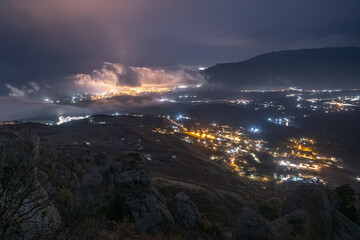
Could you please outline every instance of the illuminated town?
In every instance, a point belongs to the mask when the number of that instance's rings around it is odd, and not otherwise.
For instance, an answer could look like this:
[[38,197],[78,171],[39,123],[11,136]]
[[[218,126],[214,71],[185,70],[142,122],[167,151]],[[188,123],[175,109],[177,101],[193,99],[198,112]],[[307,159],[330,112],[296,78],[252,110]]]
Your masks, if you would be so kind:
[[[191,119],[187,117],[179,116],[174,119],[166,117],[172,125],[167,128],[158,128],[154,131],[160,134],[168,134],[177,136],[187,143],[199,146],[207,150],[210,155],[210,160],[216,161],[225,165],[232,171],[242,177],[263,182],[274,181],[280,183],[286,181],[296,181],[301,182],[326,184],[326,179],[318,176],[317,172],[322,168],[332,167],[341,168],[339,164],[340,160],[322,153],[316,152],[316,141],[306,138],[290,139],[284,145],[273,148],[268,148],[266,142],[258,138],[262,131],[258,128],[253,128],[247,129],[241,128],[235,129],[226,125],[210,124],[201,128],[201,124],[191,124],[190,121],[186,121],[183,126],[184,119]],[[261,173],[258,168],[261,161],[260,156],[271,156],[272,161],[278,165],[272,174],[267,174]]]
[[162,87],[161,88],[155,87],[124,87],[120,88],[114,89],[101,93],[92,94],[91,97],[92,100],[96,100],[118,96],[127,95],[133,96],[144,95],[154,93],[164,93],[169,92],[174,90],[174,88]]
[[[340,159],[320,153],[316,151],[316,141],[307,138],[291,139],[277,147],[269,148],[266,141],[261,140],[261,129],[254,127],[249,129],[239,128],[234,128],[226,125],[210,124],[205,125],[194,122],[191,118],[181,115],[179,115],[174,118],[167,116],[158,116],[165,119],[169,122],[169,126],[165,128],[155,128],[154,133],[172,135],[179,138],[186,143],[195,145],[206,150],[209,155],[209,159],[225,165],[231,171],[242,177],[262,182],[274,181],[280,183],[286,181],[301,181],[305,182],[326,184],[326,179],[319,177],[316,173],[322,168],[332,167],[341,168]],[[267,158],[271,156],[271,160],[278,166],[274,169],[272,174],[264,174],[259,169],[263,157]],[[59,125],[73,121],[88,119],[93,122],[91,115],[73,117],[67,116],[60,116],[58,121],[53,123],[49,121],[48,125]],[[144,117],[144,115],[136,114],[114,113],[113,116],[121,116]],[[106,122],[98,122],[97,124],[106,124]]]

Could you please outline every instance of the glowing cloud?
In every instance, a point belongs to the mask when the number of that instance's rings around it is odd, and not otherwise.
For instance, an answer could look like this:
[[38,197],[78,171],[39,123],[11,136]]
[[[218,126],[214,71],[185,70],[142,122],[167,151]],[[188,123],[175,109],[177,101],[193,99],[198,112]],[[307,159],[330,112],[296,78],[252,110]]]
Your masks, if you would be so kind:
[[100,70],[95,70],[90,74],[77,74],[71,77],[73,78],[76,85],[83,86],[90,92],[100,92],[123,87],[175,87],[183,85],[193,86],[202,85],[207,83],[203,76],[199,73],[197,69],[181,66],[180,66],[178,70],[171,71],[167,71],[163,69],[154,69],[146,67],[130,67],[115,63],[105,62],[103,66]]

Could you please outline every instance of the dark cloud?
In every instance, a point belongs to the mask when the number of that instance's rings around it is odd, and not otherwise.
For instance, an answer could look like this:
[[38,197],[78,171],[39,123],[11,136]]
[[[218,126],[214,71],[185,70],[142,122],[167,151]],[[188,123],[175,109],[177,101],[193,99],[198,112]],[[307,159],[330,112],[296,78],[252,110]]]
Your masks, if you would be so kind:
[[19,88],[15,87],[10,84],[7,84],[5,85],[6,87],[9,91],[9,96],[15,97],[31,95],[32,94],[39,91],[40,89],[39,85],[35,82],[29,82],[28,85],[29,86],[23,85]]
[[[121,0],[64,0],[60,1],[40,0],[2,0],[0,11],[0,95],[8,95],[9,91],[6,84],[21,90],[23,85],[27,86],[31,82],[37,82],[41,89],[50,89],[54,92],[60,92],[70,82],[68,77],[80,73],[89,73],[95,69],[100,69],[104,62],[113,62],[125,65],[151,67],[172,66],[182,64],[199,66],[203,65],[208,66],[218,62],[238,61],[263,52],[284,49],[355,45],[360,45],[360,1],[356,0],[304,0],[300,1],[292,0],[244,0],[238,1],[190,0],[173,1],[163,0],[139,0],[135,1]],[[121,83],[138,85],[134,74],[129,70],[126,79],[119,78]],[[46,83],[52,88],[45,88]]]

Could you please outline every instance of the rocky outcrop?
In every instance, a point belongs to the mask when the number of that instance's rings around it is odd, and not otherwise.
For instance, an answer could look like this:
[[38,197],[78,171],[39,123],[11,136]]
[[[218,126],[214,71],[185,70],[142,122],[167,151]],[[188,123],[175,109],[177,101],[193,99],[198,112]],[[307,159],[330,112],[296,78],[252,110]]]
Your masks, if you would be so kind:
[[[108,156],[104,153],[93,155],[90,151],[78,152],[68,152],[49,149],[44,157],[39,168],[48,170],[51,174],[51,181],[46,183],[46,191],[40,183],[47,178],[44,172],[36,167],[32,170],[34,175],[41,173],[41,181],[35,178],[36,191],[32,191],[32,195],[25,201],[30,203],[25,205],[20,210],[19,214],[30,211],[32,217],[22,224],[23,235],[32,237],[36,232],[46,235],[60,225],[61,219],[59,212],[67,218],[72,215],[69,206],[80,207],[86,212],[86,217],[96,218],[96,214],[100,213],[109,215],[116,220],[127,218],[133,219],[140,232],[172,229],[174,222],[173,218],[161,196],[151,185],[151,179],[149,173],[143,166],[143,159],[137,154],[121,154],[116,157]],[[0,132],[0,154],[13,154],[16,149],[20,150],[15,157],[20,161],[17,166],[31,166],[31,161],[39,157],[39,140],[36,136],[28,134],[26,141],[18,134],[7,132]],[[49,203],[49,193],[59,195],[59,201]],[[42,209],[38,212],[31,211],[35,204],[41,205],[44,201]]]
[[245,207],[242,210],[237,222],[236,228],[236,239],[247,240],[251,240],[255,239],[260,240],[276,240],[281,239],[279,235],[275,232],[269,223],[261,216],[253,210],[249,208]]
[[320,189],[314,189],[311,194],[307,202],[306,211],[306,220],[305,233],[306,239],[317,240],[331,240],[331,227],[332,223],[331,214],[331,207],[327,197],[325,193]]
[[148,231],[158,227],[167,228],[172,226],[173,222],[172,216],[158,193],[151,186],[151,181],[148,173],[137,161],[141,160],[134,158],[123,158],[121,161],[111,164],[109,175],[110,189],[114,189],[115,194],[125,199],[125,203],[129,209],[132,216],[138,225],[140,231]]
[[281,237],[284,240],[303,239],[305,235],[305,230],[306,214],[304,210],[297,210],[271,222],[272,227]]
[[54,234],[60,227],[61,222],[61,218],[56,208],[52,202],[50,197],[41,185],[37,179],[35,183],[36,184],[37,190],[27,197],[23,206],[19,209],[19,214],[26,214],[26,216],[30,218],[25,221],[21,224],[22,234],[25,240],[28,239],[34,239],[39,236],[51,238]]
[[0,132],[0,174],[1,178],[0,187],[0,221],[3,225],[0,227],[1,237],[12,239],[33,239],[36,237],[53,237],[54,232],[59,229],[61,222],[61,218],[56,208],[53,203],[53,199],[46,190],[46,183],[49,177],[39,171],[41,165],[39,149],[39,138],[26,131],[15,132],[5,131]]
[[[26,140],[24,134],[11,133],[6,131],[0,133],[0,153],[3,158],[13,157],[17,159],[15,166],[26,169],[30,167],[29,177],[33,180],[32,184],[34,188],[25,200],[26,204],[22,206],[17,214],[21,215],[28,212],[32,217],[22,222],[21,227],[25,239],[30,238],[39,234],[46,236],[60,226],[61,219],[56,207],[61,209],[60,213],[67,215],[67,208],[72,201],[75,206],[80,204],[85,209],[91,209],[90,217],[95,217],[98,212],[107,213],[110,219],[119,220],[126,218],[133,219],[140,232],[144,232],[161,230],[165,231],[171,229],[174,223],[173,218],[161,196],[151,185],[151,179],[149,174],[143,166],[143,159],[137,154],[132,153],[116,156],[107,156],[105,152],[94,156],[91,152],[75,153],[50,151],[44,156],[44,161],[39,168],[47,169],[52,175],[51,181],[43,186],[41,182],[45,179],[45,173],[41,171],[41,181],[38,180],[38,166],[32,167],[32,162],[39,158],[39,139],[31,134],[26,135]],[[61,200],[56,202],[56,206],[51,202],[48,192],[59,194]],[[3,167],[12,167],[4,163]],[[44,187],[51,189],[47,192]]]
[[285,202],[282,210],[282,214],[286,213],[284,216],[272,222],[271,226],[280,234],[283,239],[296,239],[296,237],[304,238],[309,240],[324,239],[330,239],[334,240],[347,239],[351,240],[360,239],[360,227],[338,211],[339,207],[339,201],[337,195],[330,190],[320,186],[308,185],[302,185],[297,188],[289,197]]
[[138,197],[133,197],[128,201],[126,203],[132,215],[136,221],[138,225],[139,231],[143,232],[151,230],[155,230],[155,231],[160,229],[166,232],[172,228],[174,223],[173,218],[166,205],[161,199],[160,195],[152,189],[149,189],[145,191],[140,191],[132,195]]
[[[139,230],[141,232],[171,229],[174,223],[173,218],[165,203],[161,198],[160,194],[151,186],[151,179],[149,173],[144,169],[141,157],[136,154],[129,154],[112,158],[103,158],[102,162],[97,161],[98,164],[90,164],[86,169],[82,182],[82,188],[88,189],[88,191],[84,190],[80,191],[91,195],[85,198],[95,199],[93,205],[101,206],[108,208],[121,208],[124,212],[119,212],[115,218],[122,218],[121,214],[130,214],[130,217],[135,220]],[[114,204],[122,206],[113,206]]]
[[328,189],[320,187],[321,186],[311,185],[301,185],[292,192],[286,200],[283,205],[281,212],[281,216],[285,216],[285,215],[297,210],[304,210],[306,207],[309,198],[314,190],[319,188],[323,190],[326,196],[327,197],[332,208],[338,210],[339,208],[339,199],[336,194]]
[[90,187],[88,188],[100,186],[104,184],[103,178],[103,174],[104,174],[110,170],[110,165],[108,164],[104,164],[106,165],[92,165],[87,168],[83,177],[82,185],[85,187]]
[[332,238],[330,239],[337,240],[353,240],[360,239],[360,227],[342,214],[336,211],[332,211]]
[[184,226],[188,228],[192,228],[198,221],[200,218],[200,214],[198,209],[196,205],[190,200],[189,196],[182,192],[176,194],[173,200],[173,204],[180,220],[180,223]]

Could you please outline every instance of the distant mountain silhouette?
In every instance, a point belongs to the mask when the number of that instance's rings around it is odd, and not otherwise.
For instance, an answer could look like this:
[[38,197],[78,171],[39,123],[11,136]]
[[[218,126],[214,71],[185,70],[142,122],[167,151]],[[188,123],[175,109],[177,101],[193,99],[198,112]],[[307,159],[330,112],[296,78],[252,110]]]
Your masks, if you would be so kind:
[[337,47],[333,48],[308,49],[294,50],[290,50],[266,53],[241,62],[233,63],[226,63],[218,64],[203,71],[209,82],[237,88],[266,88],[264,89],[295,86],[306,88],[360,88],[360,47]]

